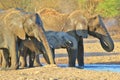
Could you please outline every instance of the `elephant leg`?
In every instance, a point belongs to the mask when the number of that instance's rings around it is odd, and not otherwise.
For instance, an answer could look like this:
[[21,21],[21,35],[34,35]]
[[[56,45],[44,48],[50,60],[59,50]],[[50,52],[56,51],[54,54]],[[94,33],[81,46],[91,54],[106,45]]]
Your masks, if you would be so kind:
[[7,62],[6,57],[8,56],[5,55],[3,50],[0,50],[1,54],[2,58],[1,56],[2,60],[1,59],[2,63],[1,69],[3,69],[7,68]]
[[50,62],[48,58],[48,56],[45,52],[43,55],[43,56],[45,60],[49,65],[50,63]]
[[41,62],[40,64],[39,54],[35,55],[34,65],[35,67],[42,66]]
[[78,50],[77,59],[79,67],[79,68],[83,69],[84,67],[84,50],[83,39],[84,38],[80,37],[78,43]]
[[10,67],[11,63],[11,58],[9,54],[8,49],[3,49],[3,52],[5,56],[7,67]]
[[35,54],[36,53],[29,51],[29,67],[33,67],[34,62],[35,58]]
[[[43,56],[47,63],[50,64],[50,62],[48,58],[48,55],[45,53],[43,53]],[[52,54],[54,62],[55,64],[55,52],[53,48],[51,48],[52,52]]]
[[8,66],[9,68],[10,64],[10,60],[9,53],[7,49],[2,49],[1,51],[0,49],[1,57],[2,64],[1,68],[3,69],[7,69]]
[[18,67],[23,68],[25,67],[25,61],[24,56],[20,56],[20,66]]
[[69,67],[75,67],[76,58],[77,54],[77,49],[73,49],[75,50],[68,48],[67,49],[69,61]]
[[2,50],[0,50],[0,68],[2,65]]
[[18,54],[16,47],[10,47],[9,51],[11,59],[11,64],[10,69],[18,69],[19,65]]
[[22,68],[27,67],[27,63],[26,59],[27,57],[27,53],[24,51],[20,51],[20,68]]
[[54,48],[50,49],[52,50],[53,59],[55,64],[56,64],[55,61],[55,49]]
[[27,57],[27,48],[24,47],[24,49],[19,51],[20,53],[19,52],[20,56],[20,68],[28,67],[27,66],[27,59],[26,61]]

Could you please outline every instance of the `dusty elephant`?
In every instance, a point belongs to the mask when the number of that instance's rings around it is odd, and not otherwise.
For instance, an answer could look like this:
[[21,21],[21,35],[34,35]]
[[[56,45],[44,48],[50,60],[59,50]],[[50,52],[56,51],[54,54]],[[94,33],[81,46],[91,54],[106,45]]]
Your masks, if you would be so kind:
[[[83,13],[79,10],[73,11],[72,13],[68,14],[62,14],[53,9],[52,9],[47,8],[43,9],[39,11],[38,10],[39,16],[40,14],[43,21],[45,30],[47,31],[51,30],[52,31],[61,31],[69,33],[70,35],[76,38],[78,45],[78,51],[77,49],[78,53],[77,56],[78,64],[80,68],[84,68],[84,51],[83,38],[87,38],[88,36],[88,34],[92,36],[94,36],[94,37],[99,39],[102,47],[103,49],[109,52],[113,50],[114,49],[114,45],[113,41],[110,36],[105,26],[101,17],[102,16],[97,15],[89,17],[89,16],[84,13]],[[69,53],[71,57],[75,57],[72,55],[74,55],[74,51],[70,49],[69,51],[68,49],[68,53]],[[74,66],[76,65],[72,65],[72,61],[71,64],[68,64]]]
[[[29,67],[38,66],[42,66],[42,65],[39,60],[39,53],[40,54],[44,54],[45,53],[47,55],[44,51],[45,51],[45,49],[42,43],[43,42],[40,42],[34,38],[30,39],[24,40],[20,43],[19,52],[20,50],[20,68]],[[28,65],[27,62],[27,61],[29,61]],[[26,58],[29,57],[28,59]],[[38,58],[36,58],[37,56]]]
[[13,8],[11,9],[5,10],[0,13],[0,21],[1,19],[0,24],[0,50],[3,50],[2,52],[3,56],[2,55],[3,59],[2,64],[3,64],[3,61],[4,63],[4,65],[2,65],[2,66],[2,70],[3,68],[7,69],[6,66],[7,66],[7,62],[10,62],[6,60],[8,59],[4,59],[6,56],[7,55],[3,52],[5,50],[3,49],[7,49],[9,54],[11,64],[9,69],[17,69],[18,67],[18,40],[22,40],[26,39],[26,36],[30,37],[34,37],[35,38],[39,41],[43,41],[42,42],[45,48],[48,55],[48,57],[50,61],[51,64],[54,64],[53,57],[52,59],[52,54],[48,43],[46,37],[44,33],[43,25],[41,20],[38,14],[34,13],[25,12],[21,10],[18,10]]
[[[24,67],[26,67],[27,63],[26,65],[27,61],[26,60],[27,54],[29,54],[33,57],[29,57],[31,58],[29,61],[29,67],[32,67],[35,59],[35,64],[33,65],[41,65],[40,61],[39,63],[39,59],[38,55],[36,57],[36,54],[40,53],[38,54],[43,54],[44,57],[48,64],[49,63],[50,63],[46,54],[44,47],[41,42],[39,42],[36,40],[25,40],[24,42],[23,40],[22,46],[23,44],[22,48],[24,48],[20,51],[22,51],[21,56],[21,61],[22,59],[21,63],[22,67],[21,65],[22,69]],[[74,50],[72,51],[77,51],[77,42],[75,38],[68,34],[64,32],[58,32],[50,31],[46,31],[45,33],[47,38],[52,51],[53,51],[53,57],[55,58],[54,50],[57,49],[61,48],[65,48],[69,50],[70,49]],[[74,57],[70,57],[69,63],[71,62],[75,64],[77,52],[75,52],[74,55]],[[28,48],[27,50],[25,49]],[[73,65],[68,65],[71,66]],[[29,46],[30,45],[32,46]],[[71,60],[73,61],[70,61]]]

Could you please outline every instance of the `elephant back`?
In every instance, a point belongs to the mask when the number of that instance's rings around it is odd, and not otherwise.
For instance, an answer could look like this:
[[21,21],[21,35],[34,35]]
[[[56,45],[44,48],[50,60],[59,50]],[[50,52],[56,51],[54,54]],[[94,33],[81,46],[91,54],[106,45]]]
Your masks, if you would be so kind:
[[23,23],[22,23],[24,19],[23,14],[21,10],[18,10],[14,8],[6,10],[5,10],[0,13],[0,18],[1,22],[0,23],[0,27],[4,26],[5,27],[9,29],[9,33],[11,31],[12,32],[21,39],[25,39],[25,33],[23,29]]
[[39,15],[41,15],[42,20],[44,24],[44,27],[46,31],[62,31],[64,26],[65,26],[66,22],[66,17],[67,19],[68,14],[64,14],[57,11],[53,9],[49,8],[45,8],[43,9],[38,11]]

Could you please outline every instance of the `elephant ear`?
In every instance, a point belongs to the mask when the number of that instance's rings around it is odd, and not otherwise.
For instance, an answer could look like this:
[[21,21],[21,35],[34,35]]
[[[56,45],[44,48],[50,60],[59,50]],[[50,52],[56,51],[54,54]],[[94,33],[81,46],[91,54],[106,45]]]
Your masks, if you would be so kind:
[[24,40],[25,38],[25,32],[23,28],[22,24],[20,25],[17,27],[17,25],[14,29],[15,34],[21,39]]
[[87,38],[88,37],[88,33],[87,22],[81,19],[81,21],[78,21],[76,25],[76,34],[79,36],[84,37],[82,38]]
[[70,24],[70,26],[74,27],[75,30],[77,35],[83,37],[83,38],[87,38],[88,36],[88,32],[87,23],[88,23],[86,18],[81,15],[79,11],[77,11],[72,13],[71,13],[68,18],[68,20]]
[[21,17],[15,17],[17,18],[13,19],[9,22],[11,24],[9,24],[11,28],[9,29],[12,29],[12,32],[21,39],[24,40],[26,35],[25,34],[25,33],[23,26],[22,19]]

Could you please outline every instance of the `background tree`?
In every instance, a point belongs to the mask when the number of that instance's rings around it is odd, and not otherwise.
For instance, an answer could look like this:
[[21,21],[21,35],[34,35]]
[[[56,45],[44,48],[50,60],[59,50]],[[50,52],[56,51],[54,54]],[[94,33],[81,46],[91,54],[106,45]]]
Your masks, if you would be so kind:
[[32,7],[32,0],[0,0],[0,8],[3,9],[15,8],[19,8],[23,9],[27,11],[31,11],[29,10],[32,9],[33,5]]
[[1,9],[16,8],[21,8],[25,10],[26,11],[34,12],[43,8],[51,8],[55,9],[60,12],[65,13],[69,13],[77,9],[79,9],[84,12],[86,12],[83,14],[87,14],[89,16],[96,15],[94,14],[99,14],[103,16],[104,17],[118,17],[116,18],[118,21],[120,25],[120,0],[0,0],[0,7]]
[[104,1],[98,4],[97,9],[96,8],[97,13],[99,13],[104,16],[107,17],[114,17],[119,15],[120,13],[120,0],[104,0]]

